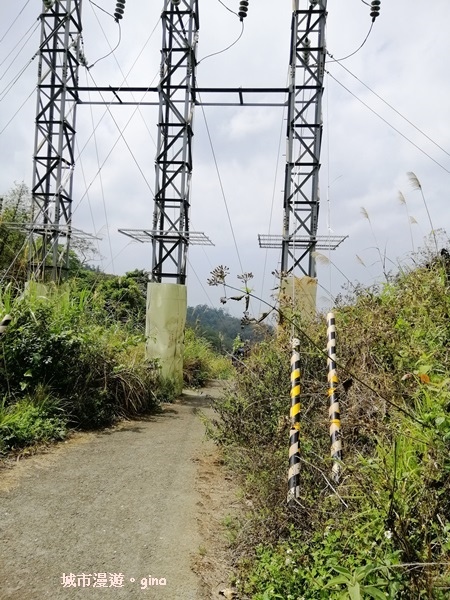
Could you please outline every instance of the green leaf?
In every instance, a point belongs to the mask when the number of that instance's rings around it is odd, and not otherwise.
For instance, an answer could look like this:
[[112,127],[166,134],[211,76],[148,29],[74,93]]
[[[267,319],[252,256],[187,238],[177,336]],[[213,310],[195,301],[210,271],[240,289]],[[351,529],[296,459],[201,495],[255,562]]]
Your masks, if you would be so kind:
[[361,593],[361,591],[359,583],[355,583],[354,585],[349,585],[348,588],[349,595],[351,599],[352,600],[362,600]]
[[332,569],[343,575],[347,575],[349,579],[352,579],[352,572],[347,569],[343,567],[337,566],[333,566]]
[[377,588],[373,586],[365,586],[364,589],[364,593],[369,595],[370,596],[375,599],[379,599],[384,600],[386,599],[386,594]]
[[344,585],[348,585],[350,583],[350,579],[348,577],[341,575],[330,580],[324,587],[327,589],[334,586],[344,584]]

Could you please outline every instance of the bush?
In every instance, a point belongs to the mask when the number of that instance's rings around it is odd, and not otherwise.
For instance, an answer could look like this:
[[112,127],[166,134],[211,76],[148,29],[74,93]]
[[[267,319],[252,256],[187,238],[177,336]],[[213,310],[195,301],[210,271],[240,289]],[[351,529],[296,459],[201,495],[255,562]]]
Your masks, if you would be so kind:
[[98,325],[95,320],[96,309],[93,297],[85,292],[77,295],[71,294],[70,286],[59,288],[48,286],[44,295],[40,294],[42,288],[31,286],[28,292],[8,306],[14,319],[0,342],[0,394],[4,397],[5,407],[15,404],[25,396],[32,397],[40,387],[45,387],[54,398],[61,400],[69,424],[85,428],[96,427],[110,423],[119,416],[137,414],[155,408],[158,402],[159,375],[156,366],[145,361],[143,336],[128,333],[117,323],[113,323],[108,327]]
[[287,485],[289,421],[289,347],[287,336],[258,346],[246,362],[247,368],[237,373],[235,386],[215,405],[219,416],[211,433],[241,478],[247,506],[242,535],[237,534],[237,551],[240,555],[240,590],[245,598],[265,599],[388,598],[444,599],[450,586],[450,373],[448,348],[450,303],[447,267],[438,261],[426,267],[403,273],[379,289],[356,289],[354,296],[336,309],[339,378],[347,384],[340,387],[344,459],[343,471],[339,487],[331,483],[331,471],[325,348],[325,318],[302,324],[294,314],[295,335],[300,338],[301,362],[300,499],[289,508],[286,503]]
[[219,355],[213,350],[210,342],[196,335],[194,331],[190,328],[186,328],[184,341],[183,364],[183,377],[185,385],[192,387],[203,387],[208,379],[224,379],[229,377],[232,373],[232,369],[230,360],[223,356]]

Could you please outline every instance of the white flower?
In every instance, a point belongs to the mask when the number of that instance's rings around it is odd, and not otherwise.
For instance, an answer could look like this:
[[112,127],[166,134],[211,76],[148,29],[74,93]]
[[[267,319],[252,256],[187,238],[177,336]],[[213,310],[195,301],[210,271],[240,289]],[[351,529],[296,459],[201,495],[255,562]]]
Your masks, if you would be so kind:
[[384,532],[385,538],[387,539],[391,539],[393,534],[392,535],[392,531],[388,530]]

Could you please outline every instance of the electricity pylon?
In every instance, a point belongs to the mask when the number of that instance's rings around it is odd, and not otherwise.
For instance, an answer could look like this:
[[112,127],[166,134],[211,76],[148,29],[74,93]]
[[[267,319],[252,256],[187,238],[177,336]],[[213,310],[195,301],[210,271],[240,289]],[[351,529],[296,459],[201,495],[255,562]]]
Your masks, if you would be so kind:
[[287,144],[285,174],[283,212],[283,230],[281,235],[259,235],[260,246],[264,248],[281,248],[281,275],[294,274],[299,271],[304,275],[316,278],[315,249],[334,249],[346,238],[339,236],[317,236],[319,208],[319,177],[322,134],[322,102],[326,55],[325,32],[327,13],[327,0],[303,0],[304,8],[300,9],[299,0],[294,0],[291,27],[291,34],[287,121]]
[[29,275],[42,279],[48,279],[59,280],[62,272],[68,265],[70,242],[72,234],[72,185],[75,162],[74,151],[76,119],[78,76],[79,65],[82,60],[81,45],[82,24],[81,17],[82,0],[45,0],[41,16],[41,35],[38,56],[38,71],[37,100],[32,189],[32,222],[30,229]]

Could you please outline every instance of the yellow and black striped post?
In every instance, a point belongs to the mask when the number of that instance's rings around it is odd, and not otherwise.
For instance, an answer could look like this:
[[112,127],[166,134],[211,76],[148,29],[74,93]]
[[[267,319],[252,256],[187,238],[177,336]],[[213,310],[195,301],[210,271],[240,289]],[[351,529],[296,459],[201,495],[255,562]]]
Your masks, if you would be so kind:
[[7,328],[11,322],[12,321],[12,317],[9,315],[5,315],[2,319],[0,323],[0,337],[4,334]]
[[339,398],[337,390],[338,378],[336,370],[336,328],[334,315],[331,311],[327,316],[327,357],[328,379],[329,412],[330,428],[331,456],[333,462],[332,469],[332,478],[335,483],[339,483],[342,457],[341,427],[339,401]]
[[288,491],[287,500],[289,504],[299,497],[300,493],[300,469],[299,446],[300,414],[300,357],[299,350],[300,342],[296,337],[292,341],[291,372],[291,401],[290,418],[291,424],[289,442],[289,460]]

